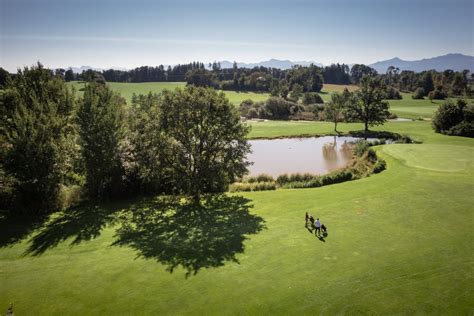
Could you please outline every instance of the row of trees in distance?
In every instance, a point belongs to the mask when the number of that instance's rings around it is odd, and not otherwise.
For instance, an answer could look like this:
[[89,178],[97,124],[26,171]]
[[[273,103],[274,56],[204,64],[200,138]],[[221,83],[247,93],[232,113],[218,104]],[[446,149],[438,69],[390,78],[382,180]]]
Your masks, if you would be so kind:
[[[125,82],[170,82],[183,81],[198,86],[209,86],[225,90],[270,92],[272,96],[279,96],[285,98],[293,92],[318,92],[322,89],[323,83],[334,84],[359,84],[364,76],[380,78],[386,85],[385,99],[401,99],[401,92],[413,92],[413,98],[418,99],[426,97],[433,99],[443,99],[450,96],[472,95],[469,83],[473,79],[473,75],[469,75],[469,71],[457,72],[450,70],[439,72],[432,70],[418,73],[411,71],[401,71],[397,67],[390,66],[384,74],[378,74],[374,68],[361,64],[355,64],[351,67],[344,64],[335,64],[324,67],[312,65],[304,67],[298,66],[285,70],[275,68],[257,67],[251,69],[247,68],[239,68],[235,62],[233,68],[221,68],[219,63],[215,62],[206,67],[202,62],[187,63],[166,67],[162,65],[154,67],[144,66],[129,70],[116,70],[112,69],[100,71],[87,70],[78,75],[70,69],[56,69],[55,73],[67,81],[78,80],[90,81],[94,77],[96,81]],[[4,84],[9,73],[0,68],[0,85]]]
[[309,92],[303,94],[302,103],[298,103],[298,98],[291,98],[285,99],[277,97],[272,97],[265,101],[261,102],[254,102],[251,100],[246,100],[241,103],[239,108],[241,115],[247,118],[254,118],[280,120],[296,119],[311,120],[325,120],[335,122],[335,130],[337,133],[337,123],[342,121],[351,122],[363,122],[366,132],[370,126],[383,124],[390,116],[389,108],[389,104],[385,99],[385,94],[386,88],[384,82],[378,78],[365,76],[361,81],[359,89],[352,93],[346,89],[341,93],[333,93],[331,96],[331,101],[325,104],[318,94]]

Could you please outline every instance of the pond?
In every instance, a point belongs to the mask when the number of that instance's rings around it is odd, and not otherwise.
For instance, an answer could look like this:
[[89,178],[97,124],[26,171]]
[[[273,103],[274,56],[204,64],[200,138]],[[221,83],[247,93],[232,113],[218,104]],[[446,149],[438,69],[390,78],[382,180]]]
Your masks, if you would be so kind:
[[254,140],[250,141],[252,153],[247,156],[248,161],[253,162],[253,165],[249,166],[249,175],[253,176],[264,173],[276,177],[282,174],[300,173],[323,174],[342,167],[346,165],[352,156],[352,149],[355,143],[360,138],[352,137],[324,136],[326,137],[298,138],[277,139],[269,140]]

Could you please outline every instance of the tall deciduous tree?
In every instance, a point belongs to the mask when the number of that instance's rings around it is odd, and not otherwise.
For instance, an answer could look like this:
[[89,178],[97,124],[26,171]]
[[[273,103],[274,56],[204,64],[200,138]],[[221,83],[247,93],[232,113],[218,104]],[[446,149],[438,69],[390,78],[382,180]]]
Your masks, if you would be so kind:
[[173,92],[165,91],[162,96],[162,106],[161,125],[164,131],[170,139],[172,160],[170,165],[176,177],[176,184],[181,192],[192,196],[197,203],[201,194],[207,192],[221,192],[227,189],[228,184],[246,173],[248,163],[244,160],[249,150],[249,145],[245,139],[249,129],[241,123],[237,112],[223,94],[211,89],[190,86],[182,90],[178,89]]
[[344,121],[345,114],[347,107],[349,101],[350,95],[341,93],[335,93],[331,95],[331,100],[325,107],[325,111],[326,119],[331,120],[334,124],[334,131],[337,132],[337,126],[338,122]]
[[150,93],[146,95],[133,96],[131,106],[128,115],[128,124],[127,147],[124,163],[125,170],[129,187],[135,192],[152,193],[159,193],[161,192],[172,193],[173,187],[169,185],[172,176],[168,167],[169,161],[173,159],[169,152],[169,144],[167,135],[164,132],[160,125],[160,118],[161,112],[159,95]]
[[0,88],[4,86],[6,84],[7,80],[10,76],[9,72],[4,69],[0,67]]
[[73,148],[71,140],[72,130],[72,112],[74,104],[74,95],[66,86],[63,80],[38,63],[36,66],[19,71],[15,77],[6,83],[0,110],[0,160],[7,175],[15,179],[15,190],[18,204],[17,208],[30,212],[43,212],[59,206],[59,194],[60,186],[68,169],[71,164],[69,160]]
[[77,114],[77,120],[79,127],[80,141],[82,148],[82,155],[86,171],[86,189],[90,197],[102,199],[120,194],[123,187],[123,178],[124,172],[121,157],[121,146],[124,139],[124,112],[123,108],[125,100],[105,85],[92,82],[85,86],[83,98],[79,100],[79,106]]
[[374,69],[370,67],[363,64],[354,64],[351,69],[350,74],[351,72],[351,78],[353,83],[359,83],[362,79],[363,77],[367,76],[372,77],[377,76],[377,71]]
[[349,115],[363,122],[365,126],[365,131],[368,131],[369,126],[379,125],[384,123],[387,119],[389,115],[389,106],[388,102],[384,101],[385,92],[385,88],[379,79],[368,77],[364,77],[361,82],[360,89],[355,92],[354,97],[349,103],[348,109]]

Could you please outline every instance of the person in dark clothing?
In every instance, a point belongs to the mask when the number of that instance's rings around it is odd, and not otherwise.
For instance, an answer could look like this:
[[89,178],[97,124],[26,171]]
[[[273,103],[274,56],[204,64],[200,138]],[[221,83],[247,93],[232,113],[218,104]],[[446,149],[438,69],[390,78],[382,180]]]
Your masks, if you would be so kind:
[[308,212],[306,212],[305,217],[305,227],[307,227],[309,218]]
[[311,229],[312,229],[314,225],[314,221],[315,221],[313,216],[310,216],[309,219],[311,225]]
[[321,226],[321,230],[324,235],[327,235],[327,229],[325,225],[323,223]]

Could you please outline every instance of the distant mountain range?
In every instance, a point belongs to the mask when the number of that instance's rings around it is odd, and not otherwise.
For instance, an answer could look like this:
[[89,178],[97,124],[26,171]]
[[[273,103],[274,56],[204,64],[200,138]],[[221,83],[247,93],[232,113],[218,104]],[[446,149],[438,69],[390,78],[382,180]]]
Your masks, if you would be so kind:
[[384,61],[380,61],[370,65],[369,66],[377,70],[378,73],[385,73],[388,67],[392,66],[397,67],[401,70],[409,70],[419,72],[433,69],[438,71],[442,71],[449,69],[456,71],[460,71],[467,69],[474,73],[474,56],[469,56],[461,54],[448,54],[441,56],[419,60],[409,61],[403,60],[397,57]]
[[[263,66],[263,67],[267,67],[283,69],[289,69],[296,65],[305,66],[309,66],[311,63],[319,67],[324,66],[320,63],[309,61],[294,61],[286,60],[270,59],[270,60],[253,63],[247,63],[237,62],[237,66],[240,68],[251,68]],[[226,60],[221,62],[220,60],[221,68],[232,68],[234,63]]]
[[[397,67],[401,70],[409,70],[417,72],[433,69],[439,71],[443,71],[449,69],[456,71],[460,71],[467,69],[474,73],[474,56],[470,56],[461,54],[448,54],[441,56],[411,61],[403,60],[397,57],[391,59],[370,64],[369,66],[377,70],[378,73],[385,73],[388,67],[391,66]],[[270,59],[270,60],[253,63],[236,62],[239,68],[252,68],[262,66],[283,69],[289,69],[296,65],[307,66],[311,64],[321,67],[324,65],[323,64],[310,61],[294,61],[286,60]],[[101,71],[105,69],[88,66],[82,66],[80,67],[71,67],[75,73],[80,73],[84,70],[91,69]],[[225,60],[220,62],[222,68],[233,68],[233,62]],[[120,67],[112,67],[113,69],[120,70],[127,70],[126,68]],[[348,64],[350,68],[353,64]],[[205,63],[206,67],[209,64]]]
[[79,67],[67,67],[63,69],[67,69],[66,70],[70,68],[72,69],[74,73],[83,73],[81,72],[87,70],[91,69],[97,71],[101,71],[109,69],[121,70],[125,71],[129,69],[121,67],[102,68],[95,67],[89,66],[81,66]]

